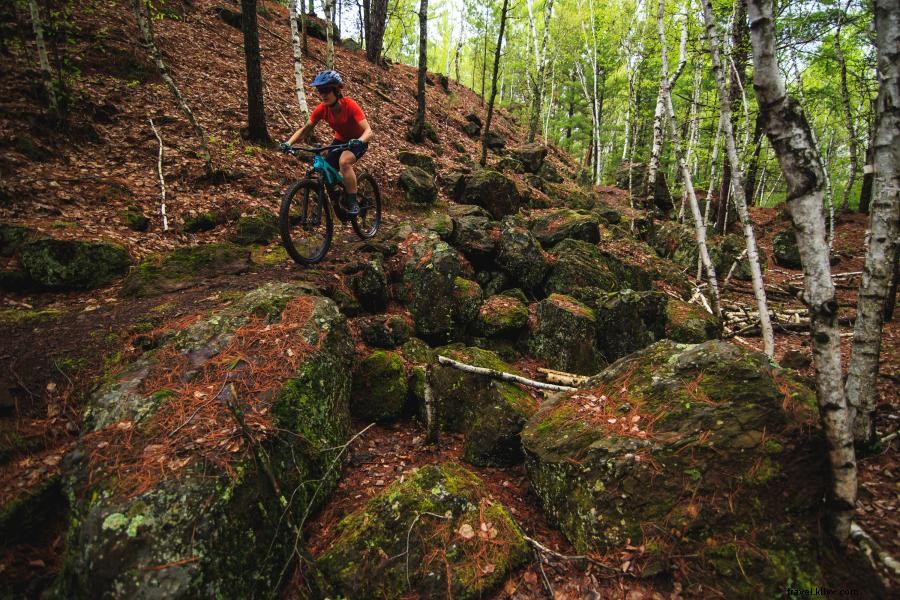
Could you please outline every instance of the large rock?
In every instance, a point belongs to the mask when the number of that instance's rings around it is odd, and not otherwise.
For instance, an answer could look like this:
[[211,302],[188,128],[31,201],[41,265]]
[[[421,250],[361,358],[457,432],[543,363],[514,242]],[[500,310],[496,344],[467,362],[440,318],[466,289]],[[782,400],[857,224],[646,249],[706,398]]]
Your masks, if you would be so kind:
[[494,131],[489,131],[483,135],[483,141],[485,145],[489,150],[496,151],[502,150],[506,143],[505,138],[501,135]]
[[515,225],[511,220],[507,220],[502,223],[497,255],[495,262],[518,286],[524,289],[533,289],[540,285],[547,273],[549,267],[546,255],[535,238],[526,228]]
[[623,189],[628,189],[635,195],[647,196],[655,208],[664,213],[673,208],[672,198],[666,180],[665,172],[658,170],[654,182],[647,182],[648,168],[645,163],[634,163],[631,168],[631,187],[629,188],[629,166],[627,162],[623,162],[617,169],[614,176],[617,186]]
[[660,257],[667,258],[684,267],[696,268],[698,256],[698,252],[695,232],[693,227],[689,227],[673,221],[663,221],[656,224],[650,230],[647,242]]
[[773,239],[773,251],[775,262],[781,266],[794,269],[798,269],[802,267],[799,251],[793,229],[787,229],[776,234]]
[[[728,234],[715,241],[710,251],[711,258],[719,278],[724,279],[734,266],[732,277],[744,281],[750,281],[752,277],[749,259],[746,253],[746,244],[743,236]],[[767,265],[766,254],[761,248],[757,247],[760,267],[762,272],[766,271]]]
[[684,557],[697,585],[711,585],[727,596],[758,597],[783,594],[785,580],[818,585],[824,578],[810,549],[819,547],[818,521],[827,482],[826,460],[816,435],[797,435],[816,426],[815,394],[786,371],[777,368],[764,356],[718,340],[690,347],[665,340],[619,361],[578,388],[545,402],[522,433],[530,480],[545,509],[579,552],[614,552],[629,544],[645,549],[634,569],[648,575],[667,569],[670,556]]
[[528,342],[529,352],[546,361],[551,368],[571,372],[592,375],[598,372],[605,362],[598,350],[596,340],[597,321],[594,312],[588,307],[571,297],[560,294],[552,294],[536,305],[533,327]]
[[389,349],[400,346],[410,339],[413,329],[403,316],[395,314],[389,315],[377,315],[370,317],[363,317],[356,321],[356,325],[364,342],[373,347]]
[[370,312],[379,312],[386,308],[388,300],[388,284],[387,275],[384,269],[383,261],[378,254],[368,260],[351,266],[349,280],[350,286],[362,306]]
[[461,201],[468,204],[476,204],[486,209],[494,219],[499,220],[505,216],[515,214],[523,204],[523,199],[513,180],[498,172],[487,170],[480,170],[465,177],[464,188],[460,197]]
[[483,483],[477,476],[457,465],[448,463],[423,467],[398,480],[359,509],[339,522],[333,535],[315,563],[332,587],[331,597],[360,598],[400,598],[412,594],[421,598],[451,598],[466,600],[488,597],[516,569],[528,561],[529,553],[521,531],[503,505],[488,498]]
[[430,173],[421,168],[415,166],[411,166],[406,168],[401,172],[399,181],[401,187],[404,191],[407,202],[418,204],[431,204],[437,199],[437,187],[435,183],[433,174]]
[[670,298],[666,310],[665,337],[677,342],[686,343],[700,343],[720,337],[720,325],[715,316],[696,304],[691,304],[675,298]]
[[[284,566],[294,552],[295,533],[284,520],[320,506],[335,487],[341,471],[339,447],[350,437],[348,373],[354,348],[344,318],[330,299],[309,295],[297,285],[271,284],[249,293],[223,311],[176,333],[159,351],[143,357],[105,385],[90,400],[81,440],[64,461],[66,487],[72,511],[60,596],[83,598],[119,597],[152,598],[243,597],[276,593]],[[249,437],[265,451],[266,467],[261,467],[248,443]],[[270,475],[282,488],[275,494]]]
[[594,215],[573,210],[558,210],[537,217],[530,223],[530,228],[535,237],[539,240],[544,248],[550,248],[564,239],[570,238],[596,244],[600,239],[599,232],[599,219]]
[[496,254],[498,241],[500,237],[500,228],[498,223],[485,216],[471,215],[473,216],[462,216],[453,218],[454,227],[450,242],[470,260],[476,265],[488,263]]
[[199,284],[207,278],[221,275],[242,273],[252,266],[249,250],[227,243],[181,248],[167,255],[155,255],[144,260],[131,271],[126,279],[121,291],[123,296],[150,296],[185,289]]
[[522,165],[525,170],[530,173],[534,173],[538,172],[543,164],[548,151],[547,146],[534,143],[527,143],[511,151],[513,155]]
[[[463,460],[478,466],[503,466],[521,462],[522,456],[519,434],[523,425],[537,408],[537,403],[532,397],[515,385],[441,364],[436,360],[432,363],[430,382],[434,396],[437,422],[442,430],[465,434]],[[438,354],[469,365],[520,375],[522,374],[504,362],[494,352],[474,347],[444,347],[437,350]]]
[[41,286],[60,290],[97,288],[125,275],[131,263],[131,259],[127,251],[121,245],[103,242],[94,243],[46,238],[21,243],[18,248],[19,259],[22,267],[32,281]]
[[5,257],[13,256],[22,244],[35,235],[33,231],[25,227],[11,224],[0,223],[0,256]]
[[446,342],[451,338],[458,323],[455,318],[458,304],[455,295],[457,277],[466,274],[468,266],[458,252],[435,234],[413,234],[401,245],[407,248],[406,259],[403,263],[401,279],[401,301],[407,305],[415,320],[417,334],[430,342]]
[[408,390],[406,369],[402,358],[395,352],[377,350],[357,364],[354,371],[350,408],[353,416],[366,422],[388,423],[399,417],[406,403]]
[[253,214],[241,217],[237,221],[233,240],[236,244],[241,245],[268,244],[278,235],[278,220],[276,216],[270,212],[261,210]]
[[594,311],[597,327],[597,346],[608,364],[664,338],[666,331],[666,309],[668,296],[660,292],[650,291],[636,292],[628,289],[616,292],[598,292],[596,288],[590,287],[575,291],[574,296]]
[[433,158],[425,154],[408,151],[399,151],[398,158],[399,162],[404,165],[416,167],[429,173],[433,176],[436,172],[436,166]]
[[592,244],[580,240],[566,239],[555,246],[553,250],[556,260],[551,270],[545,287],[549,291],[570,294],[581,288],[594,287],[604,291],[616,291],[624,289],[643,291],[651,289],[652,283],[650,274],[641,267],[624,261]]
[[478,317],[478,329],[480,333],[488,337],[513,334],[523,329],[528,320],[528,309],[520,299],[507,295],[494,295],[484,301],[479,310]]

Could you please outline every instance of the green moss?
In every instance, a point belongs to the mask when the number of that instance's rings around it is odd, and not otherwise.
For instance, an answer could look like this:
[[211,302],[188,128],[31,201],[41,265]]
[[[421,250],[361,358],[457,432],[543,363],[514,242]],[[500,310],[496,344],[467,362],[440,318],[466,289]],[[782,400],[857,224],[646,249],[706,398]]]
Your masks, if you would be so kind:
[[99,287],[124,275],[131,264],[131,259],[125,248],[117,244],[101,242],[93,243],[45,238],[23,243],[19,249],[20,262],[31,280],[42,286],[53,289],[91,289]]
[[11,309],[0,309],[0,323],[13,324],[18,324],[30,321],[56,320],[65,313],[62,309],[53,308],[41,309],[9,308]]
[[405,404],[408,392],[406,370],[402,359],[396,352],[380,351],[374,352],[356,366],[351,393],[351,411],[353,415],[365,421],[390,422],[399,416]]

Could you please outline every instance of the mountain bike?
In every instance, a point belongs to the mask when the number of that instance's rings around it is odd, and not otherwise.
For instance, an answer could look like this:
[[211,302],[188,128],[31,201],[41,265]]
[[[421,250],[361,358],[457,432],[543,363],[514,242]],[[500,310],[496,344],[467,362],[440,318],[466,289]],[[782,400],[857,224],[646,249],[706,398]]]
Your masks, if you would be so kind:
[[293,260],[300,264],[313,264],[323,260],[330,246],[333,235],[333,222],[332,213],[343,223],[349,222],[360,239],[369,239],[376,235],[381,222],[381,195],[373,175],[364,171],[357,174],[357,194],[359,205],[359,214],[349,215],[343,205],[344,191],[343,176],[325,160],[323,153],[333,150],[349,148],[349,144],[336,144],[322,147],[310,147],[290,146],[286,152],[298,158],[303,154],[313,154],[312,167],[305,176],[290,187],[283,197],[279,213],[280,234],[284,247]]

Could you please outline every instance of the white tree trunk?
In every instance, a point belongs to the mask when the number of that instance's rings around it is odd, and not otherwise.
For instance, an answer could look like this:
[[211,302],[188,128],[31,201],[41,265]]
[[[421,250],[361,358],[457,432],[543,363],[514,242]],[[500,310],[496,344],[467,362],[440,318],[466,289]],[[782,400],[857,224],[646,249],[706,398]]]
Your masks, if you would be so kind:
[[40,10],[36,0],[28,0],[33,29],[41,74],[48,98],[48,101],[51,109],[54,113],[58,113],[58,101],[56,92],[53,85],[53,77],[49,62],[47,50],[44,39],[43,26],[43,22],[40,15]]
[[834,285],[831,276],[824,220],[821,211],[825,175],[815,143],[801,106],[788,96],[777,64],[772,0],[748,0],[748,6],[754,65],[753,81],[763,118],[767,136],[778,158],[788,190],[788,202],[804,274],[804,300],[809,308],[817,388],[817,396],[823,428],[828,444],[828,453],[832,475],[829,503],[831,513],[830,532],[839,543],[846,543],[855,506],[857,486],[857,471],[852,432],[852,419],[845,398],[842,381],[839,329],[837,325],[837,304]]
[[841,44],[841,29],[846,13],[849,8],[850,0],[848,0],[840,16],[835,37],[834,48],[840,71],[841,96],[848,136],[849,159],[850,163],[848,176],[845,186],[841,203],[841,210],[848,210],[849,200],[858,170],[858,146],[856,136],[856,129],[852,112],[847,81],[847,67]]
[[301,123],[305,123],[308,119],[309,115],[309,111],[304,86],[304,77],[302,59],[302,48],[300,34],[297,24],[298,14],[302,14],[302,0],[300,0],[299,11],[297,6],[291,11],[289,16],[291,32],[291,37],[293,53],[295,86],[296,94],[301,115]]
[[876,386],[878,373],[884,301],[889,292],[893,273],[893,259],[898,241],[900,217],[900,8],[894,0],[876,0],[874,13],[877,39],[879,90],[875,108],[876,120],[873,142],[874,148],[875,176],[873,200],[870,209],[869,240],[862,280],[860,284],[852,353],[846,385],[848,403],[856,410],[854,430],[856,442],[869,446],[876,440],[873,415],[877,396]]
[[738,156],[732,124],[730,103],[726,88],[725,80],[719,48],[718,35],[711,0],[701,0],[714,77],[717,86],[725,145],[731,169],[731,197],[743,226],[747,255],[751,270],[753,289],[760,317],[760,327],[766,355],[774,358],[774,342],[772,326],[769,316],[766,297],[755,237],[746,202],[742,168]]
[[325,0],[324,4],[326,33],[326,51],[325,68],[330,70],[334,68],[334,45],[333,32],[334,4],[335,0]]
[[152,22],[148,17],[144,0],[132,0],[132,7],[134,11],[139,29],[143,38],[145,45],[151,54],[156,64],[161,77],[169,88],[173,95],[178,106],[188,119],[199,141],[204,162],[204,166],[207,176],[212,176],[213,172],[211,157],[208,147],[205,134],[190,108],[185,101],[174,81],[170,75],[155,41],[152,26]]

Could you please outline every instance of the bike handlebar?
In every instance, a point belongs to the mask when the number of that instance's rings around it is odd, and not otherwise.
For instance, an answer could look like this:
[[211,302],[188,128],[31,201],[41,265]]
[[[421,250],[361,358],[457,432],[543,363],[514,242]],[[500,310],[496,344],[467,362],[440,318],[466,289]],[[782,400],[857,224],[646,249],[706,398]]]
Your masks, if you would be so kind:
[[287,149],[287,153],[294,155],[298,152],[318,153],[326,151],[341,149],[348,149],[350,145],[347,143],[342,144],[336,144],[327,146],[319,147],[289,146]]

